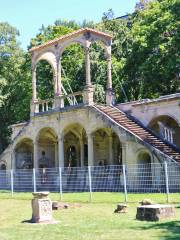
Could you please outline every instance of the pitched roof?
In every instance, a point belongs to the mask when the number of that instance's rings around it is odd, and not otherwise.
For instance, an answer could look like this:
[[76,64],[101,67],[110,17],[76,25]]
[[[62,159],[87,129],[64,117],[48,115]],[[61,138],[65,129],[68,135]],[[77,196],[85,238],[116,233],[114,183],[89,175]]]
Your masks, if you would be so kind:
[[69,38],[74,37],[85,32],[88,32],[93,33],[100,36],[104,37],[108,39],[112,39],[112,36],[109,34],[99,31],[89,28],[83,28],[78,30],[65,35],[54,39],[37,46],[33,47],[28,51],[31,52],[32,52],[46,47],[57,43],[62,42],[69,39]]

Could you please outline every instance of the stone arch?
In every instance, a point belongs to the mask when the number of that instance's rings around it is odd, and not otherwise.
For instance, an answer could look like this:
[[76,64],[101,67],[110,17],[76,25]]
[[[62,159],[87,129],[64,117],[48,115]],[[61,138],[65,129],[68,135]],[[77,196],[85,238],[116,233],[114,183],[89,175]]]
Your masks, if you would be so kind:
[[[83,128],[86,133],[86,130],[87,132],[86,127],[83,122],[77,122],[73,120],[73,121],[68,123],[65,125],[64,126],[61,132],[61,133],[63,136],[70,130],[76,131],[77,128],[81,130],[81,132]],[[75,134],[77,134],[76,132]]]
[[180,138],[179,140],[180,132],[180,127],[177,120],[174,116],[168,115],[161,115],[154,118],[149,122],[148,127],[161,137],[180,148]]
[[137,158],[136,156],[137,160],[137,163],[140,164],[151,164],[152,158],[151,154],[147,151],[143,149],[139,150],[137,153]]
[[67,42],[65,42],[62,44],[61,45],[58,51],[58,52],[61,59],[62,55],[66,49],[72,45],[77,44],[78,44],[83,48],[85,48],[85,43],[84,42],[80,40],[73,39]]
[[33,59],[33,65],[35,69],[39,61],[44,60],[46,60],[51,66],[55,75],[56,71],[56,68],[57,62],[55,54],[51,51],[47,51],[47,52],[40,53],[40,54],[36,56],[37,57]]
[[108,128],[95,128],[97,129],[92,132],[93,139],[94,157],[94,164],[97,165],[122,165],[122,148],[121,143],[119,137],[112,129]]
[[87,159],[88,161],[87,157],[88,157],[85,150],[85,146],[87,145],[87,137],[85,128],[80,124],[78,123],[71,123],[66,126],[63,131],[64,149],[64,163],[65,167],[77,167],[86,165]]
[[43,131],[50,130],[54,136],[58,136],[58,133],[54,127],[49,125],[45,125],[43,126],[37,130],[37,135],[36,135],[34,140],[36,141],[40,141],[39,140],[40,135]]
[[24,137],[16,143],[16,145],[14,149],[15,159],[15,165],[16,169],[32,169],[33,167],[33,140],[30,138]]
[[5,170],[3,171],[7,170],[7,165],[6,161],[2,160],[0,162],[0,170]]
[[98,103],[102,103],[104,104],[106,100],[106,96],[105,92],[107,84],[107,71],[108,73],[107,64],[107,54],[106,49],[102,41],[98,40],[93,42],[92,42],[89,48],[91,64],[91,81],[94,87],[94,94],[93,98],[94,102]]
[[40,58],[36,64],[36,84],[37,98],[42,100],[49,99],[53,98],[55,94],[57,86],[56,85],[56,81],[57,75],[55,65],[57,64],[52,64],[52,62],[44,58]]
[[40,129],[36,137],[36,142],[38,149],[37,158],[38,164],[36,165],[40,168],[50,168],[58,166],[58,136],[53,128],[49,127],[44,127]]
[[[107,67],[108,71],[107,72],[106,101],[107,104],[112,104],[113,102],[112,80],[111,73],[111,44],[112,36],[96,30],[88,28],[83,28],[71,33],[67,34],[58,38],[45,43],[39,46],[33,47],[30,51],[32,54],[32,63],[33,67],[32,72],[33,99],[33,103],[37,103],[36,80],[36,73],[34,65],[40,59],[45,59],[55,66],[56,73],[55,80],[55,96],[60,96],[62,92],[61,90],[62,86],[61,75],[61,56],[65,49],[67,47],[73,43],[77,43],[85,48],[85,64],[86,82],[86,86],[85,93],[83,101],[86,104],[93,104],[93,90],[91,81],[90,64],[89,48],[92,42],[101,41],[104,47],[107,57],[108,62]],[[55,61],[57,63],[54,65]]]
[[[63,86],[67,93],[71,94],[73,92],[78,92],[84,90],[85,84],[86,84],[85,79],[85,46],[77,41],[73,41],[60,48],[60,58],[59,62],[61,63],[61,79]],[[75,99],[79,102],[83,102],[82,96],[76,96]],[[68,103],[67,98],[64,104],[65,106],[69,104]],[[76,83],[78,82],[79,84]]]
[[147,191],[147,189],[151,188],[152,184],[152,157],[150,153],[148,151],[144,150],[140,150],[139,152],[138,150],[137,158],[138,168],[137,172],[138,176],[137,175],[138,181],[138,187],[140,192]]

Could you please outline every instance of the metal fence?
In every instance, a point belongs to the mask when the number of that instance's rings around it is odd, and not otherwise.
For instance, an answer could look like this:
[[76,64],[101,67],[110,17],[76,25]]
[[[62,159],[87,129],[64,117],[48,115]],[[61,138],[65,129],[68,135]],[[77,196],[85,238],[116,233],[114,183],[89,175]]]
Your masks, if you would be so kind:
[[[77,193],[88,192],[91,201],[95,192],[110,192],[123,193],[125,201],[129,201],[128,197],[133,193],[138,193],[145,194],[149,193],[154,194],[164,194],[167,203],[172,193],[180,193],[180,165],[175,163],[166,163],[159,164],[149,164],[127,165],[116,165],[80,167],[75,167],[43,169],[28,169],[4,170],[0,170],[0,190],[6,190],[11,191],[12,195],[15,192],[24,192],[45,191],[56,192],[60,193],[61,199],[65,193]],[[175,200],[180,203],[180,198]]]

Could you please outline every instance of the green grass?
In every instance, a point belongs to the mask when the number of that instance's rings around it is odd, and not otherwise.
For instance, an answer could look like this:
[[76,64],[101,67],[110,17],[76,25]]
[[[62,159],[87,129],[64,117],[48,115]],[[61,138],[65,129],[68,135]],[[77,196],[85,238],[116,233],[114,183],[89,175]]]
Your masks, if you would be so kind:
[[[123,202],[125,201],[125,197],[123,193],[95,192],[93,193],[92,194],[92,202],[95,203],[112,203]],[[166,203],[167,201],[167,195],[162,193],[155,193],[151,194],[145,193],[140,194],[128,193],[128,199],[127,199],[129,203],[137,203],[141,201],[145,198],[149,198],[153,200],[156,203]],[[85,203],[89,202],[90,198],[90,194],[86,192],[84,193],[63,193],[62,199],[63,201],[74,202],[78,202]],[[32,194],[30,193],[19,193],[15,192],[11,197],[11,193],[7,191],[0,191],[0,199],[7,199],[11,198],[15,199],[28,200],[32,199]],[[177,204],[180,203],[180,193],[171,193],[173,194],[169,194],[169,203],[173,203]],[[56,193],[50,193],[50,198],[54,200],[60,200],[60,194]]]
[[[88,203],[88,198],[90,196],[86,193],[68,194],[64,194],[64,201],[73,202],[81,202],[81,207],[54,211],[53,214],[55,220],[59,221],[59,224],[47,225],[40,225],[25,223],[22,222],[31,218],[31,193],[15,193],[12,199],[9,193],[0,193],[0,240],[54,240],[58,239],[65,240],[129,240],[138,240],[171,240],[180,239],[180,204],[176,206],[176,217],[177,218],[159,222],[143,222],[135,220],[136,210],[137,204],[133,203],[128,204],[129,210],[127,214],[114,214],[113,212],[116,206],[116,203],[124,199],[123,195],[116,193],[93,193],[93,203]],[[145,198],[156,198],[160,202],[165,199],[158,195],[149,195],[133,194],[129,196],[135,201]],[[54,200],[58,200],[60,195],[51,193],[50,197]],[[177,193],[174,197],[180,197]]]

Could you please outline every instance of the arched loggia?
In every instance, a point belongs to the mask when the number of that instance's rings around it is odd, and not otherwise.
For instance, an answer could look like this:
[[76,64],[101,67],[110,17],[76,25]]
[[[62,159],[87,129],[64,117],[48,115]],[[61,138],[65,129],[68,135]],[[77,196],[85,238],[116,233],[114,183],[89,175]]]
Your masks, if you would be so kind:
[[105,165],[122,165],[122,148],[121,143],[118,136],[108,128],[102,128],[98,129],[92,133],[93,138],[94,152],[94,165],[100,165],[98,166]]
[[37,98],[42,100],[54,98],[55,86],[54,74],[55,74],[53,69],[50,63],[46,60],[43,59],[39,61],[38,62],[36,66],[36,84],[37,94]]
[[19,141],[15,147],[15,165],[16,169],[32,169],[33,167],[33,143],[32,139],[27,138],[25,138],[20,141],[20,143]]
[[[64,50],[62,51],[60,60],[61,64],[61,77],[62,85],[64,93],[71,94],[74,92],[83,91],[84,88],[86,84],[85,79],[85,62],[84,49],[82,45],[78,43],[73,42],[62,49]],[[74,99],[73,97],[70,99],[66,99],[65,105],[66,107],[66,104],[76,104],[76,100],[78,103],[83,102],[82,96],[76,96]]]
[[151,168],[152,164],[151,164],[152,162],[150,154],[147,152],[142,150],[142,151],[139,152],[137,156],[138,170],[138,188],[141,192],[146,191],[152,187],[152,170]]
[[45,127],[39,131],[37,138],[38,150],[37,158],[38,164],[37,163],[38,168],[53,168],[57,166],[58,166],[58,148],[57,141],[58,143],[58,138],[55,132],[52,128],[48,127]]
[[174,118],[170,116],[166,115],[161,115],[151,120],[148,126],[149,126],[150,130],[151,129],[157,134],[161,137],[180,148],[180,137],[179,139],[180,133],[180,128],[178,124]]
[[90,51],[91,69],[91,79],[92,83],[94,86],[94,101],[96,102],[105,103],[106,99],[105,97],[105,93],[107,82],[107,60],[106,55],[107,55],[104,47],[102,43],[102,42],[97,41],[99,42],[93,42],[90,46]]
[[85,129],[79,124],[73,123],[75,124],[71,124],[65,128],[63,135],[64,135],[64,166],[67,167],[82,167],[88,164],[87,163],[88,158],[86,149],[87,147],[87,138]]
[[[90,47],[94,42],[99,41],[103,43],[105,50],[107,62],[107,73],[106,96],[106,104],[111,105],[113,102],[112,79],[111,76],[111,43],[112,37],[108,34],[92,29],[87,28],[83,28],[78,30],[74,32],[50,41],[43,44],[39,46],[33,47],[30,51],[32,54],[32,76],[33,94],[33,98],[31,110],[31,114],[37,113],[38,111],[36,107],[38,106],[39,102],[37,98],[36,87],[36,66],[38,61],[44,59],[48,61],[53,67],[54,73],[55,85],[54,92],[56,97],[54,99],[53,107],[60,107],[60,108],[64,107],[64,96],[62,96],[61,66],[62,56],[68,46],[74,43],[77,43],[83,46],[84,50],[85,61],[85,77],[86,81],[84,90],[83,95],[83,103],[86,105],[93,105],[93,90],[91,78],[91,60],[90,51]],[[82,83],[77,82],[78,90]],[[82,76],[78,72],[77,76],[81,78]],[[79,50],[79,55],[81,52]],[[82,95],[82,93],[79,94]],[[83,74],[83,69],[82,74]]]

